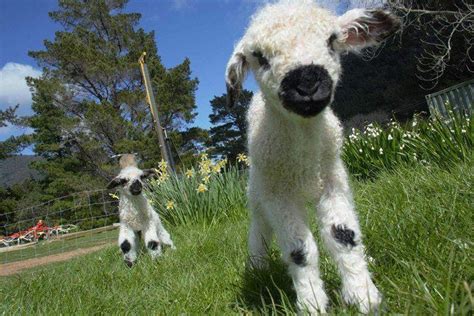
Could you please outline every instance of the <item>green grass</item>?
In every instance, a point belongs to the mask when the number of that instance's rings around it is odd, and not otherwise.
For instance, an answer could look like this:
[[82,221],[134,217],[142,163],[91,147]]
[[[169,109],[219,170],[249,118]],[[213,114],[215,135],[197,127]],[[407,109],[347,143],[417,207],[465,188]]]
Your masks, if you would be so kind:
[[[266,272],[257,272],[246,269],[246,238],[248,222],[244,207],[238,204],[223,211],[242,216],[222,216],[219,220],[205,221],[168,227],[177,247],[177,251],[168,251],[155,263],[145,254],[140,256],[137,265],[130,270],[123,264],[118,248],[114,246],[90,255],[2,279],[0,283],[0,313],[8,314],[99,314],[151,313],[156,314],[212,314],[283,313],[294,312],[294,292],[277,250],[272,251],[270,270]],[[472,229],[474,221],[474,196],[472,188],[474,181],[474,166],[472,162],[465,162],[451,167],[449,172],[434,166],[399,167],[394,171],[380,173],[376,181],[354,181],[355,196],[368,254],[374,259],[369,263],[376,283],[384,294],[383,313],[424,314],[449,314],[470,315],[473,311],[474,267],[474,238]],[[354,314],[356,309],[344,305],[339,293],[340,281],[335,267],[322,248],[321,270],[331,302],[331,313]]]
[[101,244],[116,241],[118,234],[118,230],[109,231],[87,235],[72,239],[59,239],[50,241],[46,240],[42,240],[34,246],[14,251],[0,253],[0,264],[8,263],[26,259],[35,258],[71,251],[80,248],[89,248]]

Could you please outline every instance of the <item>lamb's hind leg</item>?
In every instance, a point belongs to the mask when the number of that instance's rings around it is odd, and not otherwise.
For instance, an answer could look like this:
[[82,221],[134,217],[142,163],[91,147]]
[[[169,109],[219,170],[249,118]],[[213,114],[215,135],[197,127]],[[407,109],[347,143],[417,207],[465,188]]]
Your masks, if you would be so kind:
[[367,266],[364,254],[364,248],[361,239],[361,233],[357,217],[355,213],[351,194],[346,173],[341,161],[337,158],[331,168],[325,169],[328,171],[324,180],[325,190],[319,204],[318,215],[321,225],[321,233],[324,241],[330,253],[334,259],[340,271],[343,285],[343,296],[345,301],[349,303],[358,305],[359,309],[362,313],[367,313],[372,309],[376,309],[381,301],[381,296],[371,279]]
[[158,214],[154,211],[150,211],[151,216],[150,220],[149,225],[145,233],[145,243],[147,247],[148,251],[153,258],[160,256],[162,252],[162,248],[166,246],[172,249],[176,249],[171,239],[169,234],[163,226],[160,219]]
[[306,212],[304,206],[288,201],[271,199],[265,205],[266,218],[268,218],[275,233],[278,243],[281,248],[283,259],[288,265],[289,273],[292,278],[294,287],[297,295],[298,307],[301,311],[307,311],[312,314],[325,312],[328,299],[323,288],[323,283],[320,277],[319,267],[318,252],[317,246],[306,220]]
[[149,254],[153,258],[151,259],[155,259],[161,255],[162,250],[162,246],[159,238],[158,233],[156,226],[156,222],[150,221],[147,226],[144,233],[144,241]]
[[133,265],[137,258],[138,239],[135,231],[123,224],[121,224],[120,227],[118,243],[121,250],[123,254],[124,262],[130,267]]

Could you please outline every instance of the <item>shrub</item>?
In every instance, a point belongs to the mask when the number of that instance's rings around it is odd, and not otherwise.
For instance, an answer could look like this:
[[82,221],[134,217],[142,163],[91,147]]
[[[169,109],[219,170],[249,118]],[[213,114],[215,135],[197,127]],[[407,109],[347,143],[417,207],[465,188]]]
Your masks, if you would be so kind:
[[410,123],[404,126],[392,121],[384,128],[377,124],[370,124],[362,131],[354,129],[345,142],[343,150],[343,158],[350,172],[358,178],[369,178],[374,176],[382,170],[392,169],[401,163],[410,164],[435,164],[442,167],[448,168],[456,162],[465,161],[472,157],[474,138],[474,128],[472,116],[454,111],[450,109],[446,118],[436,115],[427,120],[421,120],[417,117]]
[[[161,163],[158,172],[160,178],[151,181],[148,196],[152,204],[161,216],[162,220],[172,225],[179,225],[200,222],[210,223],[225,218],[241,216],[246,204],[245,192],[246,182],[246,171],[234,166],[228,166],[225,159],[213,163],[206,155],[202,155],[198,168],[189,168],[184,175],[169,175],[166,171],[166,164]],[[244,159],[239,159],[244,163],[248,160]]]

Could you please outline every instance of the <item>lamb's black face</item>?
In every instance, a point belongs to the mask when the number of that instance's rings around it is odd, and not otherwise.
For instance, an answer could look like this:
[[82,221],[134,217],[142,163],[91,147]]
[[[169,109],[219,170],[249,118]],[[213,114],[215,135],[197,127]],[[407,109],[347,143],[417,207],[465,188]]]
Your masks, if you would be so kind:
[[143,186],[140,180],[134,180],[130,185],[129,189],[131,194],[133,195],[137,195],[141,194]]
[[312,64],[299,67],[288,72],[283,79],[280,85],[279,97],[284,107],[288,110],[304,117],[313,117],[320,113],[324,108],[330,104],[331,100],[333,85],[333,81],[325,67]]
[[141,194],[143,190],[144,182],[147,179],[156,174],[155,170],[151,169],[140,170],[140,169],[133,167],[129,167],[121,171],[121,173],[108,184],[107,188],[110,189],[118,187],[122,187],[122,192],[136,196]]

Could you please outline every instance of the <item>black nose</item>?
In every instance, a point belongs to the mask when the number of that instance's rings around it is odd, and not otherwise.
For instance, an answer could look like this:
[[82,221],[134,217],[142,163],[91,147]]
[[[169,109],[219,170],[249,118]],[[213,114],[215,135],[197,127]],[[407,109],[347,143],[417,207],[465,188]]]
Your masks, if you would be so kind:
[[321,66],[315,65],[305,65],[292,70],[286,74],[281,83],[279,96],[285,108],[295,113],[305,117],[309,117],[317,115],[330,103],[332,94],[333,82],[327,70]]
[[141,193],[142,189],[142,185],[140,181],[136,180],[130,185],[130,193],[133,195],[139,195]]

